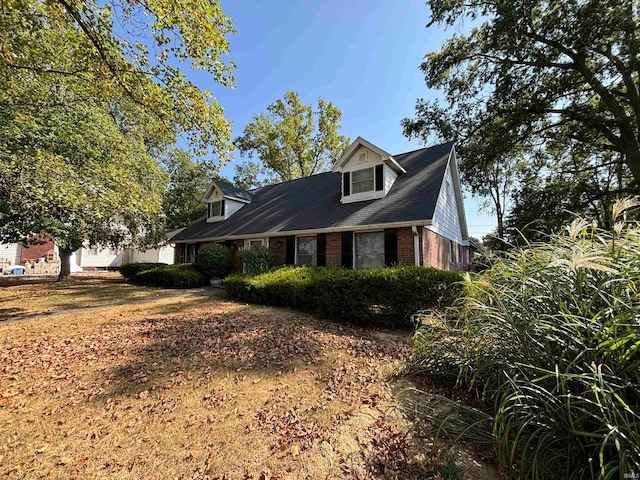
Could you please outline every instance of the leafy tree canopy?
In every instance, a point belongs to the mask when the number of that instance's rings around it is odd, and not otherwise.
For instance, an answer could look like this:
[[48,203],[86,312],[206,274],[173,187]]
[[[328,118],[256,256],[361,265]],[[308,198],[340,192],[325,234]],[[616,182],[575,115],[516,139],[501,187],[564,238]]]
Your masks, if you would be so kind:
[[162,158],[162,163],[166,172],[169,176],[168,186],[164,194],[162,203],[167,229],[174,229],[186,226],[206,214],[207,206],[201,201],[206,189],[212,181],[230,183],[226,179],[218,175],[210,163],[203,161],[195,161],[187,151],[171,148]]
[[[167,63],[170,54],[180,59],[192,58],[192,66],[209,70],[221,83],[231,83],[230,68],[221,63],[220,55],[226,51],[225,33],[232,30],[229,21],[213,3],[151,1],[143,5],[136,2],[104,5],[26,0],[13,1],[0,12],[0,43],[3,54],[0,58],[0,241],[22,241],[35,233],[46,232],[55,236],[62,258],[61,280],[69,275],[69,255],[85,243],[98,246],[143,246],[156,243],[162,235],[162,195],[167,179],[159,164],[153,157],[175,141],[176,134],[187,133],[196,151],[201,152],[212,146],[222,161],[229,138],[229,127],[219,106],[186,80],[181,72]],[[125,33],[134,26],[152,32],[158,48],[156,59],[145,55],[147,46],[115,36],[113,25],[116,16]],[[139,23],[145,12],[150,15],[149,23]]]
[[267,107],[267,113],[256,114],[246,127],[242,135],[233,141],[241,153],[246,153],[251,159],[255,154],[261,163],[247,162],[236,168],[235,182],[239,187],[248,188],[260,185],[259,175],[265,175],[268,183],[285,181],[308,176],[328,170],[349,145],[350,141],[347,137],[339,134],[342,112],[332,102],[319,98],[315,112],[311,105],[304,105],[297,92],[287,91],[283,100],[278,100]]
[[601,153],[596,158],[604,159],[607,152],[614,155],[614,160],[623,163],[635,180],[636,190],[640,176],[640,39],[637,14],[631,0],[571,0],[556,2],[537,0],[429,0],[433,20],[428,25],[441,24],[455,26],[464,19],[476,26],[467,34],[454,34],[439,51],[429,53],[421,66],[428,87],[442,90],[444,101],[417,100],[415,119],[403,119],[404,134],[428,140],[433,137],[458,142],[463,179],[473,192],[484,196],[496,191],[495,173],[497,168],[502,183],[517,180],[513,164],[544,155],[547,142],[552,139],[568,149],[585,144]]
[[[234,81],[232,74],[233,63],[224,63],[222,57],[228,53],[227,34],[234,33],[231,20],[224,15],[217,0],[202,2],[191,0],[151,0],[144,2],[133,0],[113,0],[98,4],[85,1],[54,0],[47,2],[32,0],[9,0],[4,6],[0,18],[0,45],[4,54],[0,57],[0,72],[4,85],[2,103],[16,106],[27,105],[44,107],[78,102],[90,96],[101,98],[116,94],[152,114],[167,134],[184,133],[195,151],[202,154],[211,146],[222,162],[227,159],[230,136],[229,122],[224,119],[223,110],[208,91],[202,91],[189,81],[177,66],[183,61],[190,60],[189,67],[207,71],[222,85],[232,86]],[[78,80],[73,91],[58,91],[55,96],[24,97],[24,90],[10,87],[11,79],[51,85],[57,85],[69,79]]]

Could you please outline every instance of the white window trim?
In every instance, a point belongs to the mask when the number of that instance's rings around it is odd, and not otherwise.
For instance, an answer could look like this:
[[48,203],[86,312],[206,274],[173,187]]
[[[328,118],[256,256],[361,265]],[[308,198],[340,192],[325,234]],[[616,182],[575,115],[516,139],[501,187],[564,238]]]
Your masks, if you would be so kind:
[[[358,195],[375,193],[376,181],[376,169],[374,165],[370,167],[362,168],[363,169],[352,170],[350,173],[350,196],[354,195]],[[358,172],[364,171],[365,170],[373,170],[372,182],[373,180],[373,188],[370,190],[363,191],[355,193],[353,189],[354,183],[354,174]]]
[[[352,270],[361,270],[361,268],[357,268],[356,248],[356,235],[360,234],[377,233],[384,233],[384,229],[373,229],[375,230],[370,230],[354,232],[352,234]],[[380,268],[385,267],[384,262],[383,264]]]
[[294,265],[299,265],[298,262],[298,239],[301,238],[313,237],[316,241],[316,251],[314,257],[315,255],[316,263],[316,267],[317,265],[317,259],[318,255],[317,248],[317,235],[299,235],[295,237],[295,247],[294,254],[295,252],[294,259]]
[[245,239],[244,242],[244,249],[249,249],[251,245],[251,242],[260,241],[261,241],[261,246],[267,247],[268,249],[269,245],[269,239],[264,237],[258,237],[256,238]]
[[[208,203],[208,218],[219,218],[224,217],[225,212],[223,211],[222,210],[222,199],[214,201]],[[218,215],[213,215],[213,205],[215,204],[219,204],[220,206],[220,214]]]

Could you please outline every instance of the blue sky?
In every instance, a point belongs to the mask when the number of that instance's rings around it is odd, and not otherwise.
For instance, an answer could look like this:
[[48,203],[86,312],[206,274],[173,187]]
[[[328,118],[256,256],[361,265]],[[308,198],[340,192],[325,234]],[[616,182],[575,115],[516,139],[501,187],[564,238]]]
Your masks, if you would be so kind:
[[[315,105],[319,96],[334,102],[343,112],[341,133],[353,138],[361,136],[393,154],[414,150],[424,145],[402,136],[401,119],[413,116],[415,102],[418,97],[432,98],[438,92],[428,92],[418,66],[427,52],[437,50],[443,41],[456,30],[434,27],[426,29],[431,14],[423,0],[390,1],[372,0],[350,0],[300,1],[222,0],[223,9],[233,20],[238,33],[230,38],[230,57],[236,64],[236,89],[221,87],[203,74],[189,73],[199,87],[209,89],[224,107],[226,117],[233,122],[233,137],[240,135],[253,115],[265,111],[267,105],[282,97],[287,90],[298,90],[304,103]],[[489,215],[478,215],[478,203],[467,195],[466,212],[470,235],[481,237],[495,227],[495,219]],[[222,175],[233,179],[235,161],[222,168]]]

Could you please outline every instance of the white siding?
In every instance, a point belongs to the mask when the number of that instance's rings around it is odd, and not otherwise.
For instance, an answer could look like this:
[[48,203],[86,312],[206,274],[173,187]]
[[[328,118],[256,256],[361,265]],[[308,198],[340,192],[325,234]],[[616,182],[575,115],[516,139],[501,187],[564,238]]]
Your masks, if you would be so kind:
[[425,227],[438,234],[461,245],[463,241],[460,221],[456,199],[456,185],[451,173],[451,162],[449,162],[443,180],[433,217],[431,226]]
[[[363,146],[360,146],[349,160],[343,167],[343,172],[350,172],[373,167],[382,164],[382,157],[371,150]],[[376,191],[353,194],[345,197],[341,196],[342,203],[347,203],[363,201],[381,198],[385,196],[388,190],[384,190],[382,191]],[[366,160],[362,161],[360,159],[360,153],[366,153]],[[341,181],[342,193],[344,190]],[[344,180],[344,173],[342,176],[342,180]]]
[[121,265],[123,252],[121,250],[113,251],[110,249],[92,249],[82,248],[80,259],[80,267],[92,267],[96,268],[117,267]]
[[[222,221],[229,217],[246,205],[246,203],[241,202],[225,198],[224,201],[224,210],[223,215],[214,217],[207,218],[207,222],[209,223]],[[222,200],[222,197],[216,189],[210,196],[212,202]]]
[[387,165],[385,164],[383,168],[384,174],[384,191],[386,195],[391,188],[396,179],[398,174]]
[[161,247],[158,254],[158,262],[170,264],[174,264],[175,260],[175,247],[168,245]]
[[225,217],[228,218],[247,204],[240,202],[228,199],[225,199]]
[[21,245],[16,243],[9,244],[0,244],[0,259],[7,259],[12,264],[16,265],[20,263],[20,259]]
[[131,263],[158,263],[158,249],[150,249],[143,252],[137,250],[133,250],[130,252],[129,261]]

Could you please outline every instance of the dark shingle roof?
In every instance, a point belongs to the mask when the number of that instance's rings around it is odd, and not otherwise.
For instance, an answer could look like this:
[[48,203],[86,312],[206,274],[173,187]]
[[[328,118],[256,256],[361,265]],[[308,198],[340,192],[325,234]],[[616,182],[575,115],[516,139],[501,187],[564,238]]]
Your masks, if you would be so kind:
[[432,218],[448,160],[453,144],[448,143],[393,156],[408,172],[399,176],[386,196],[375,200],[341,204],[341,180],[339,175],[329,172],[260,188],[253,191],[253,200],[225,221],[208,223],[202,218],[173,237],[172,241],[193,241],[226,237],[284,233],[303,230],[366,226],[366,225],[427,220]]
[[233,198],[241,200],[252,201],[253,197],[252,193],[240,188],[221,182],[216,182],[216,186],[222,191],[224,197]]

